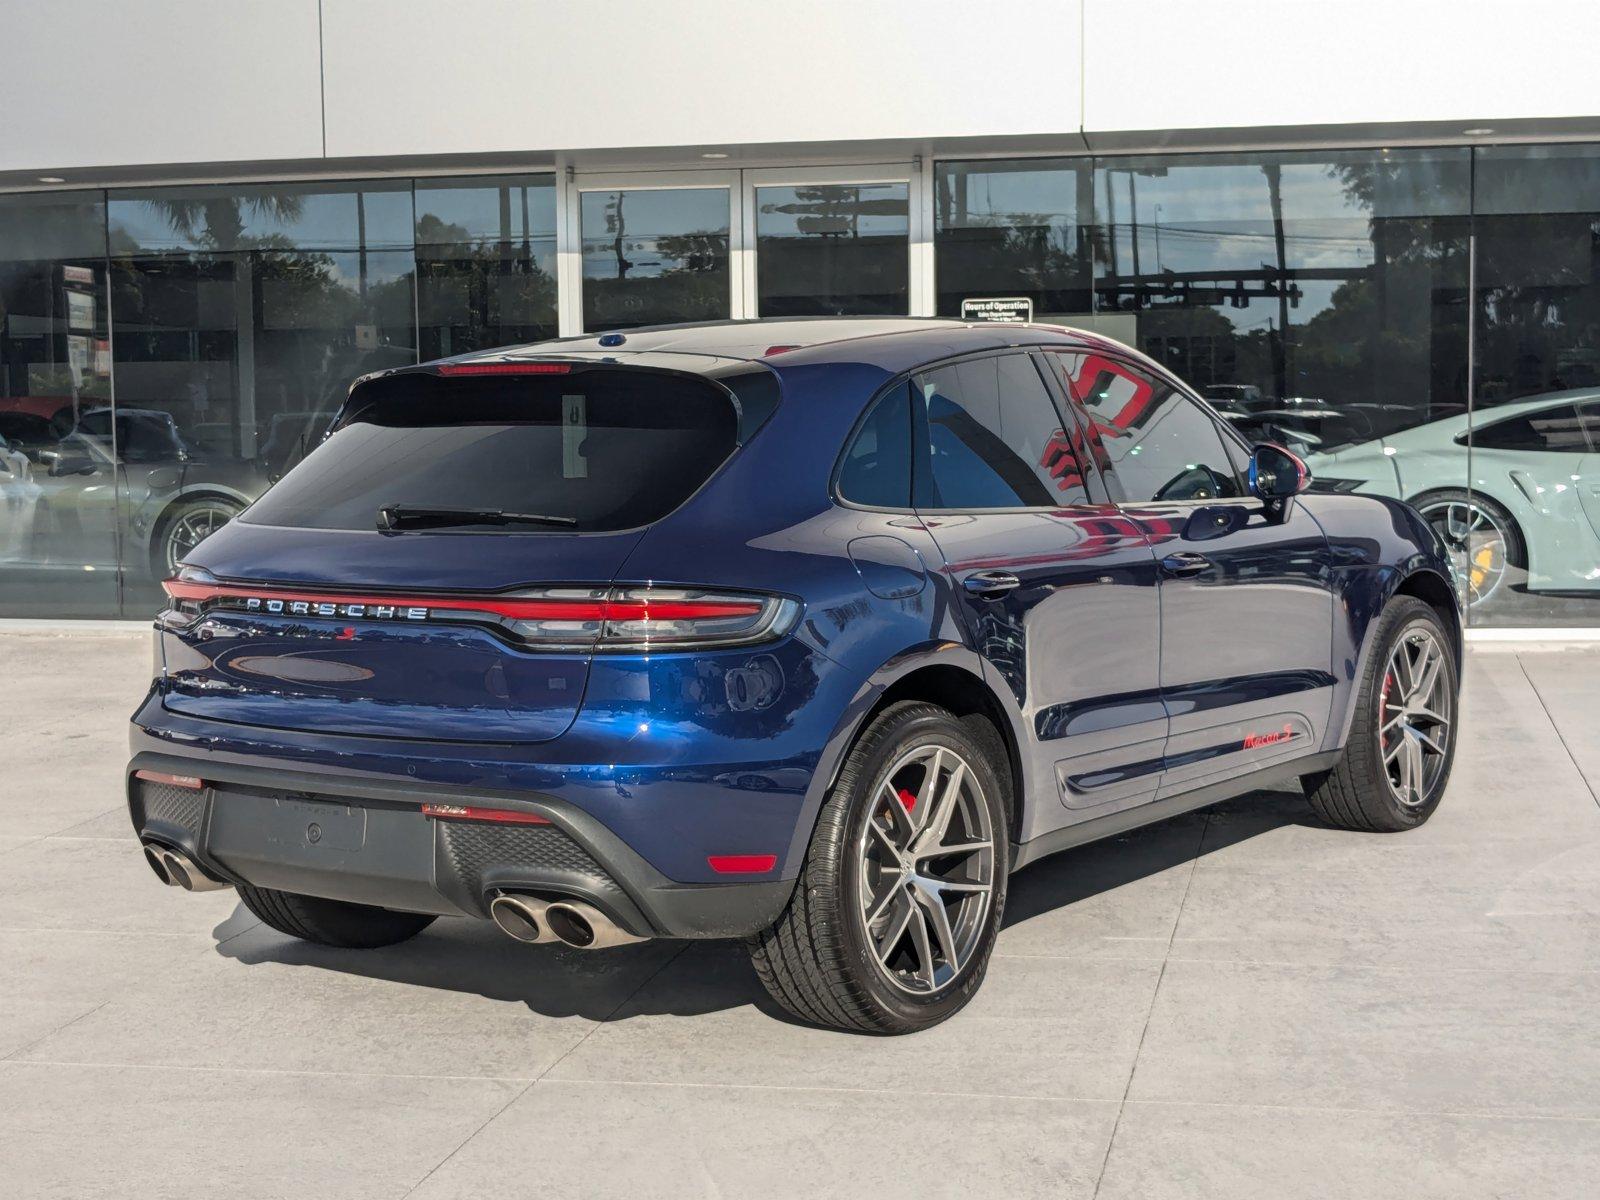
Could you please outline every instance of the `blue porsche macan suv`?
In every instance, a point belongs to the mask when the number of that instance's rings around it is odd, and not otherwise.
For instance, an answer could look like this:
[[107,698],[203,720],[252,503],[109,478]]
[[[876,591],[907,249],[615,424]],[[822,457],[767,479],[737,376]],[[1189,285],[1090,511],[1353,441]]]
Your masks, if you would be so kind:
[[243,514],[186,555],[156,625],[156,679],[133,719],[127,801],[147,858],[163,882],[196,890],[234,886],[246,907],[276,930],[335,947],[377,947],[410,938],[439,916],[490,918],[516,940],[601,948],[649,938],[745,938],[765,987],[800,1019],[849,1029],[907,1033],[961,1009],[979,987],[1003,919],[1009,874],[1044,855],[1296,778],[1322,820],[1348,829],[1396,832],[1422,824],[1440,802],[1452,764],[1461,646],[1459,608],[1444,547],[1416,511],[1388,498],[1310,492],[1304,465],[1281,447],[1250,447],[1175,377],[1124,345],[1068,328],[929,320],[819,320],[682,326],[553,341],[373,374],[357,381],[325,441]]

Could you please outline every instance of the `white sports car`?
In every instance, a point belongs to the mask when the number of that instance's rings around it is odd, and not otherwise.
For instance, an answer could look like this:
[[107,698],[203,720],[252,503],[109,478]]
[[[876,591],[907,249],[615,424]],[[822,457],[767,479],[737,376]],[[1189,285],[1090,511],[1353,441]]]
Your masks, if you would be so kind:
[[1530,591],[1600,591],[1600,390],[1548,393],[1429,423],[1322,454],[1305,445],[1317,487],[1392,495],[1409,501],[1427,517],[1449,546],[1467,603],[1487,602],[1507,580],[1524,574]]

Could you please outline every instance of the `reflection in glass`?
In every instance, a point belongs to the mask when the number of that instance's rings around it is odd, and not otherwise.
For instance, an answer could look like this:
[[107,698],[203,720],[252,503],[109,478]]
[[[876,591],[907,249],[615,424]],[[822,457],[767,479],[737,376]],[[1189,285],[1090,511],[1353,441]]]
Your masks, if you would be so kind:
[[[231,198],[206,195],[198,224],[191,196],[143,193],[140,210],[163,212],[168,229],[185,238],[234,246],[230,251],[162,250],[170,238],[156,235],[153,247],[136,242],[129,222],[113,222],[111,250],[119,465],[127,480],[120,509],[125,612],[141,616],[159,601],[158,583],[203,536],[232,518],[316,443],[353,378],[368,371],[415,362],[414,254],[337,244],[349,231],[323,227],[333,246],[291,245],[284,227],[312,236],[303,196],[262,209],[259,192],[243,192]],[[120,436],[137,428],[147,432],[150,452],[137,460],[129,456]],[[353,204],[363,194],[351,188],[340,195]]]
[[[1429,515],[1449,543],[1474,600],[1474,619],[1505,625],[1595,624],[1600,597],[1600,146],[1484,147],[1476,162],[1477,219],[1476,374],[1472,428],[1455,431],[1454,448],[1471,443],[1471,487],[1435,497]],[[1406,456],[1421,468],[1440,449],[1435,438],[1424,453]]]
[[729,191],[723,188],[583,192],[580,211],[583,271],[582,303],[584,328],[589,331],[678,322],[724,319],[730,316]]
[[1091,312],[1091,167],[1088,160],[1027,160],[939,163],[935,175],[935,241],[938,315],[959,317],[963,299],[1027,297],[1033,300],[1035,319],[1058,319]]
[[909,216],[908,185],[904,183],[762,187],[755,189],[759,315],[766,317],[837,315],[903,315],[909,311]]
[[398,248],[412,245],[412,202],[410,181],[383,181],[211,186],[130,190],[109,193],[108,214],[112,251],[135,246],[144,251],[223,251],[270,247],[279,249]]
[[555,178],[545,175],[526,178],[418,181],[416,193],[419,343],[421,358],[428,359],[552,337],[557,333]]
[[0,197],[0,610],[8,615],[87,616],[114,613],[117,591],[116,495],[119,481],[112,453],[78,431],[81,421],[107,410],[112,393],[106,296],[104,209],[100,192]]

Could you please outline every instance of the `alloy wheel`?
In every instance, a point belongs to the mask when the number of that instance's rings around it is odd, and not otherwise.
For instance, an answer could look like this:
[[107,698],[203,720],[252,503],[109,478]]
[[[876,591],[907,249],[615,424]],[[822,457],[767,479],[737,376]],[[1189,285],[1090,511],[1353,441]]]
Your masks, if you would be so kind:
[[175,571],[182,559],[212,533],[226,524],[237,514],[237,509],[221,504],[207,504],[187,508],[168,530],[163,549],[168,573]]
[[1441,499],[1423,506],[1420,511],[1442,538],[1448,550],[1459,587],[1463,590],[1465,603],[1475,605],[1484,602],[1500,587],[1508,568],[1508,534],[1496,517],[1478,504],[1462,499]]
[[881,782],[856,846],[859,864],[859,909],[869,950],[882,974],[901,991],[926,996],[940,992],[959,976],[980,946],[993,897],[996,861],[995,830],[979,782],[964,757],[945,745],[927,744],[904,753]]
[[1434,633],[1424,627],[1413,627],[1403,634],[1391,652],[1385,669],[1379,703],[1379,749],[1388,783],[1396,799],[1408,808],[1420,808],[1430,799],[1443,776],[1448,757],[1453,715],[1448,673],[1445,668],[1445,650]]

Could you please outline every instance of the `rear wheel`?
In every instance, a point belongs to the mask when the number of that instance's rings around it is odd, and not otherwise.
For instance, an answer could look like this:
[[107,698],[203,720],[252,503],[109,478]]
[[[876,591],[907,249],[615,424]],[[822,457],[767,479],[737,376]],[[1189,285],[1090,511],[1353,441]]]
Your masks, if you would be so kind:
[[433,915],[398,912],[376,907],[240,884],[237,890],[244,905],[267,925],[285,934],[318,944],[342,948],[375,948],[399,943],[414,936],[436,920]]
[[944,1021],[968,1002],[983,980],[1004,907],[1009,860],[1004,781],[995,767],[1007,758],[993,727],[979,717],[963,720],[929,703],[894,704],[872,722],[853,748],[819,817],[795,893],[777,924],[751,941],[756,971],[774,998],[794,1015],[816,1024],[881,1033],[908,1033]]
[[243,511],[243,506],[232,500],[219,497],[200,497],[180,501],[167,510],[160,519],[151,546],[152,571],[157,579],[163,579],[175,574],[179,563],[203,540]]
[[1433,608],[1413,597],[1395,597],[1379,617],[1373,652],[1362,676],[1349,738],[1340,761],[1331,771],[1303,780],[1310,805],[1325,822],[1341,828],[1366,831],[1402,831],[1424,823],[1441,801],[1453,762],[1458,683],[1452,641]]
[[1415,498],[1414,505],[1441,537],[1449,553],[1464,605],[1475,605],[1489,601],[1516,572],[1527,567],[1525,543],[1516,521],[1503,507],[1482,494],[1447,488]]

